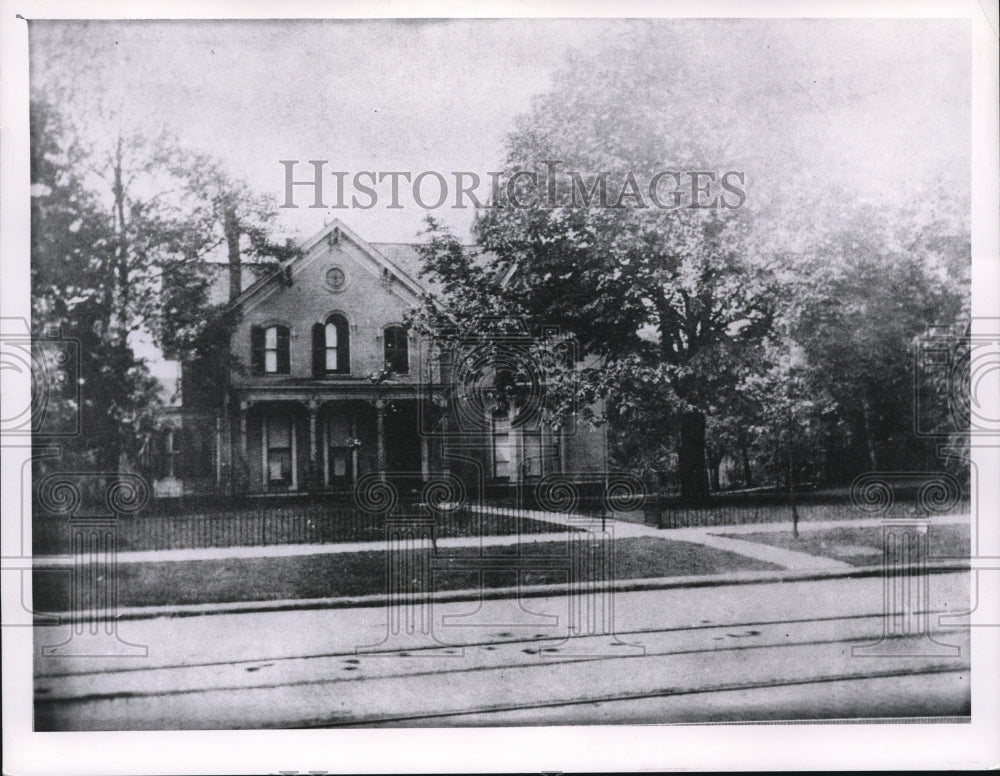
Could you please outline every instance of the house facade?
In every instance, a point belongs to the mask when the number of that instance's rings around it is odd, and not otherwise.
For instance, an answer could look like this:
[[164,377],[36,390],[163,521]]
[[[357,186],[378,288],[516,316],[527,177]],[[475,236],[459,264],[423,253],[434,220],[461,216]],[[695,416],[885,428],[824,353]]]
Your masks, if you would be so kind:
[[425,483],[443,475],[460,479],[469,491],[524,485],[551,473],[582,474],[606,471],[606,439],[603,430],[571,425],[557,431],[518,407],[499,408],[470,401],[465,388],[457,385],[454,365],[404,325],[405,317],[427,288],[419,279],[419,256],[414,245],[368,243],[337,219],[304,244],[301,255],[231,295],[228,362],[213,402],[180,399],[167,409],[158,442],[154,493],[162,497],[214,493],[221,495],[275,497],[299,494],[352,493],[364,478],[390,479],[402,492],[418,494]]

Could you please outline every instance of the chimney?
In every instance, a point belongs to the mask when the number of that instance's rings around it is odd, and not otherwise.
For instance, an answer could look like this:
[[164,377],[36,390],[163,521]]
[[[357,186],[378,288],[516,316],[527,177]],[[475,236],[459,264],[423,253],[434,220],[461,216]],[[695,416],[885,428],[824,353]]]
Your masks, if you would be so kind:
[[229,300],[232,301],[238,297],[242,290],[242,270],[240,248],[240,242],[241,230],[234,205],[227,205],[225,211],[225,233],[228,251],[229,277]]

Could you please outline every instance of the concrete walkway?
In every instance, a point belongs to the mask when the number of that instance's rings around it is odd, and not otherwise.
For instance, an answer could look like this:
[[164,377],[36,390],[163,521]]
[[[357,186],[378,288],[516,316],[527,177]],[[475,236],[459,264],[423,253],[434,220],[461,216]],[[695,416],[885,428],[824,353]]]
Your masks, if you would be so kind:
[[[648,525],[623,521],[606,521],[602,529],[602,519],[576,515],[563,515],[541,511],[527,511],[525,515],[539,521],[596,532],[606,529],[613,531],[615,538],[654,537],[699,544],[777,565],[790,570],[821,570],[854,568],[851,564],[831,558],[728,537],[723,534],[750,534],[793,531],[792,521],[759,524],[661,529]],[[799,532],[826,530],[834,528],[881,527],[883,518],[861,518],[854,520],[799,521]],[[970,515],[949,515],[933,518],[932,524],[942,524],[968,522]],[[488,513],[501,513],[500,509],[481,507],[476,510]]]
[[[724,534],[752,534],[792,531],[792,522],[665,529],[621,520],[606,520],[580,515],[568,515],[539,511],[528,511],[519,513],[538,521],[550,523],[562,530],[551,533],[440,538],[436,543],[437,548],[504,546],[534,543],[567,541],[567,528],[594,533],[608,530],[617,539],[648,537],[699,544],[777,565],[790,570],[831,570],[852,568],[849,564],[833,559],[728,537]],[[362,542],[318,544],[295,544],[123,552],[116,554],[117,563],[149,563],[292,557],[367,552],[385,552],[386,540]],[[863,518],[854,520],[804,521],[799,524],[799,532],[846,528],[879,527],[884,523],[881,518]],[[76,562],[72,556],[35,556],[33,566],[37,568],[70,567]],[[932,526],[969,522],[970,515],[949,515],[931,518]],[[475,507],[476,512],[500,514],[507,512],[501,508]]]

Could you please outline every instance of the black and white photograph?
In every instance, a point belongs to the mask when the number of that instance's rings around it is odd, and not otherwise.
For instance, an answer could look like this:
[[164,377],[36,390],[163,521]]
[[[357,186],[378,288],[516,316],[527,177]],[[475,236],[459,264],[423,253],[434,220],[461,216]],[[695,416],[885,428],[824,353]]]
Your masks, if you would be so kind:
[[681,5],[492,7],[274,3],[128,6],[4,1],[1,383],[5,773],[301,772],[823,768],[997,767],[1000,594],[1000,262],[997,251],[997,12],[971,3]]

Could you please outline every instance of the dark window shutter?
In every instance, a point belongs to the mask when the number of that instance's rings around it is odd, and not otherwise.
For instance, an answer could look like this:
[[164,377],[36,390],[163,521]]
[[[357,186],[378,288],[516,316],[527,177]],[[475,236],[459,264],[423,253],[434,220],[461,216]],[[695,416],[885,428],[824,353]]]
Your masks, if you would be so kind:
[[394,325],[386,328],[384,334],[386,366],[399,374],[408,374],[408,341],[406,332],[403,327]]
[[283,374],[288,374],[290,371],[290,336],[289,329],[285,327],[277,327],[277,372]]
[[315,322],[312,326],[312,362],[313,376],[317,378],[323,377],[325,373],[325,337],[324,324]]
[[394,366],[394,331],[391,326],[383,330],[384,356],[384,366],[395,371]]
[[264,355],[265,343],[265,333],[263,328],[256,326],[251,326],[251,370],[253,374],[259,375],[264,373],[265,361]]
[[349,326],[346,320],[342,316],[338,316],[334,321],[337,328],[338,347],[337,372],[343,374],[350,374],[350,343]]

